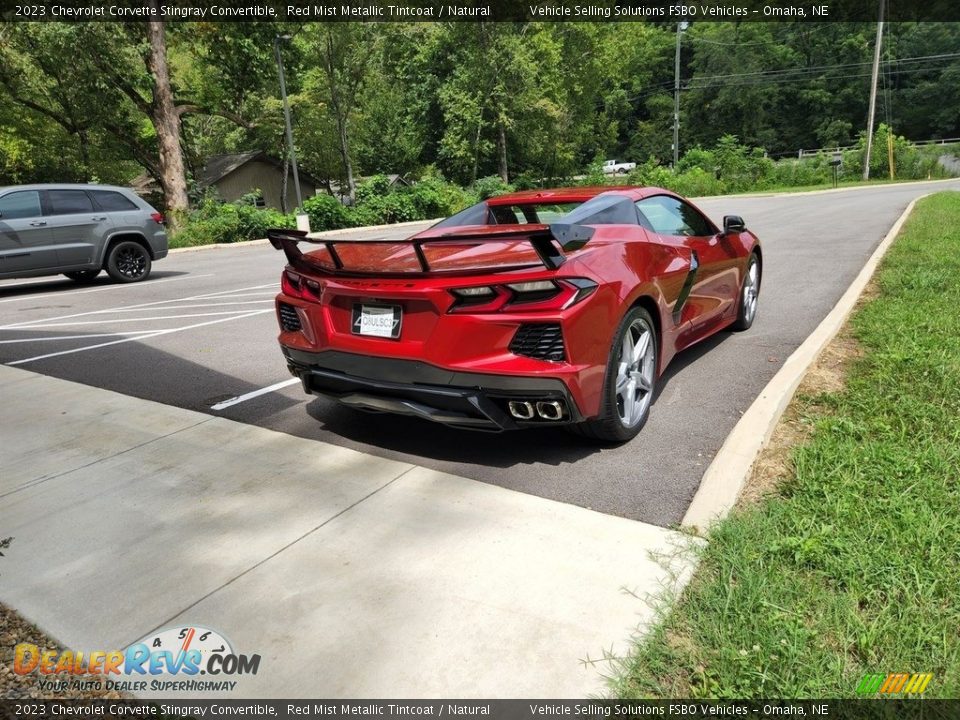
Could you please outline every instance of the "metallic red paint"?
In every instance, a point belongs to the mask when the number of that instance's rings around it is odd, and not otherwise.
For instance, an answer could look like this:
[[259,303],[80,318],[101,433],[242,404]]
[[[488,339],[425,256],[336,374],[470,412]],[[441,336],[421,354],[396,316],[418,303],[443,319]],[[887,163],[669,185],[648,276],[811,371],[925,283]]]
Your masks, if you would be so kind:
[[[477,242],[476,238],[511,232],[543,232],[547,224],[469,226],[470,243],[448,244],[465,229],[437,225],[404,241],[336,246],[336,253],[349,273],[337,270],[330,249],[324,248],[303,255],[306,265],[286,268],[277,304],[279,321],[281,304],[295,308],[301,328],[281,330],[279,340],[293,372],[301,376],[309,390],[311,369],[324,370],[324,358],[354,357],[381,364],[393,360],[414,362],[385,367],[415,368],[425,365],[450,373],[453,378],[471,378],[478,388],[507,388],[504,378],[510,378],[509,392],[522,394],[524,381],[558,380],[571,404],[569,421],[588,419],[600,413],[605,374],[615,330],[629,308],[642,303],[652,312],[660,340],[657,375],[661,374],[676,353],[730,325],[736,318],[748,257],[760,247],[752,232],[722,233],[707,218],[712,234],[699,237],[663,235],[641,225],[595,225],[593,236],[583,248],[566,254],[566,261],[556,270],[545,269],[529,243],[518,237]],[[623,196],[634,202],[657,194],[684,200],[663,189],[603,187],[529,191],[490,198],[486,205],[536,205],[587,201],[603,193]],[[567,356],[562,363],[514,354],[509,348],[518,328],[527,323],[559,323]],[[357,302],[401,306],[403,324],[398,339],[361,336],[351,331],[353,307]],[[597,288],[572,304],[544,301],[517,303],[505,284],[547,280],[557,281],[565,299],[572,297],[571,280],[591,280]],[[496,298],[474,307],[456,304],[455,288],[495,286]],[[412,241],[446,238],[447,245],[422,246],[432,272],[422,272]],[[686,302],[677,307],[686,284],[690,285]],[[383,392],[391,397],[403,393],[391,387]]]

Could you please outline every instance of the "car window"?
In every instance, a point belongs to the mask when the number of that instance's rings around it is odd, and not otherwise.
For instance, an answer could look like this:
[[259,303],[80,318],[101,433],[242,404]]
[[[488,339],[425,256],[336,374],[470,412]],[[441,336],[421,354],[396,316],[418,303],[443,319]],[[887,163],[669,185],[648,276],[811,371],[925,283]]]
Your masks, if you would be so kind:
[[92,202],[86,192],[79,190],[51,190],[47,192],[50,206],[50,211],[52,215],[92,212],[94,209]]
[[0,197],[0,221],[10,219],[36,217],[41,215],[39,191],[19,191]]
[[523,215],[516,212],[514,208],[510,206],[493,205],[489,209],[497,225],[505,225],[522,224],[527,222]]
[[116,191],[94,190],[89,193],[94,197],[100,208],[106,211],[117,211],[138,210],[137,206],[127,198]]
[[563,217],[563,222],[567,223],[588,225],[621,224],[638,225],[638,219],[637,212],[630,199],[622,195],[604,193],[594,197]]
[[490,215],[486,202],[482,202],[469,207],[437,223],[433,227],[455,227],[475,225],[485,225],[489,223]]
[[690,205],[676,198],[661,195],[643,199],[636,203],[637,209],[655,231],[662,234],[677,236],[709,236],[714,234],[713,228],[703,215]]

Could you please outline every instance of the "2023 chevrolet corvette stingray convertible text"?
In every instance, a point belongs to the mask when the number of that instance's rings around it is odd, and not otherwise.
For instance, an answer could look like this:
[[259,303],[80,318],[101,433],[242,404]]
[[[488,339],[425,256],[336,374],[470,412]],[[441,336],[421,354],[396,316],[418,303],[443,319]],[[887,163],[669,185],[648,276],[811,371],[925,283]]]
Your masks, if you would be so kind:
[[[600,441],[623,442],[635,436],[647,420],[658,378],[676,353],[726,327],[749,329],[756,313],[762,266],[761,245],[738,216],[726,216],[722,231],[688,201],[663,189],[600,187],[520,192],[488,199],[404,240],[345,241],[308,238],[305,233],[287,230],[269,231],[271,244],[285,252],[288,262],[276,302],[281,347],[291,372],[300,378],[307,392],[331,396],[353,408],[415,416],[458,427],[488,430],[563,425]],[[300,242],[318,243],[317,249],[303,253]]]

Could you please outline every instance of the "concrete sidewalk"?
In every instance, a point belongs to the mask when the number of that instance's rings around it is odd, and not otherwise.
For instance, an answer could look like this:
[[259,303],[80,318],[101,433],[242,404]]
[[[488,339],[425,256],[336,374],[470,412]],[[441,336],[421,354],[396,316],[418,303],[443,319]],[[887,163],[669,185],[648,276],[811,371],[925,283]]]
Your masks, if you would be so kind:
[[651,607],[627,592],[656,593],[673,573],[689,574],[682,561],[653,561],[650,554],[674,556],[687,540],[675,532],[391,460],[0,365],[0,535],[16,537],[0,568],[0,598],[70,647],[83,651],[120,649],[161,627],[195,624],[214,628],[230,639],[236,652],[262,655],[259,674],[242,677],[232,697],[576,697],[603,692],[603,666],[584,666],[580,660],[624,651],[632,633],[652,619]]

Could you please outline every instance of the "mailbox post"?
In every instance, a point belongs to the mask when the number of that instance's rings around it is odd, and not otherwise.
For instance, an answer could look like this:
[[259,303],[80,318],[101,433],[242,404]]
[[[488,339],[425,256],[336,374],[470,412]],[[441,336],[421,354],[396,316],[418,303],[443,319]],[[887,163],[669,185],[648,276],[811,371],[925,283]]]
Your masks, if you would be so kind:
[[842,165],[842,154],[839,150],[834,152],[830,161],[830,165],[832,166],[833,174],[833,180],[834,188],[838,188],[838,178],[839,170]]

